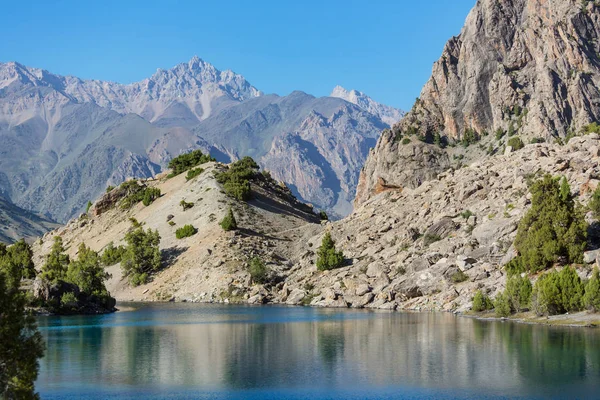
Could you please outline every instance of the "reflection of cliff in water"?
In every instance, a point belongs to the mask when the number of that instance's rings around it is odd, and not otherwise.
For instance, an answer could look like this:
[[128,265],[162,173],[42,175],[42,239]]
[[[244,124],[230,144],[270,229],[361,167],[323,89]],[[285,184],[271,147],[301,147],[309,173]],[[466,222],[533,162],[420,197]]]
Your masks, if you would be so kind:
[[[565,329],[509,323],[487,322],[441,314],[370,313],[274,307],[250,308],[246,311],[219,314],[220,307],[205,316],[198,307],[194,312],[158,309],[131,323],[127,320],[136,313],[120,313],[116,321],[104,316],[98,318],[94,326],[82,328],[74,318],[69,320],[70,327],[42,329],[48,341],[47,355],[42,361],[41,381],[56,382],[68,375],[71,381],[111,385],[137,385],[197,387],[201,389],[339,386],[399,385],[492,390],[523,394],[540,395],[540,388],[551,392],[552,387],[597,385],[600,378],[600,333],[590,329]],[[297,314],[300,318],[290,321],[284,316]],[[41,319],[40,326],[44,328],[49,320]],[[80,321],[89,325],[89,319]]]

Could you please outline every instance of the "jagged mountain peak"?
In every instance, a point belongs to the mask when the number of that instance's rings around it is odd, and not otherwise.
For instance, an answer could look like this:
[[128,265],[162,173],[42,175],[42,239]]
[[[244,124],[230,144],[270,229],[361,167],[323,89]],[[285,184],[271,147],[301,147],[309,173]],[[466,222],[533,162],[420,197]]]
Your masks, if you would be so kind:
[[434,63],[432,74],[411,111],[392,129],[383,133],[374,151],[365,165],[360,191],[356,194],[358,204],[377,191],[377,184],[382,180],[392,185],[403,186],[407,183],[400,178],[406,166],[398,139],[415,133],[422,138],[445,137],[450,141],[462,140],[468,135],[481,138],[492,132],[522,137],[523,141],[539,140],[552,141],[583,130],[585,126],[600,119],[600,7],[599,2],[568,0],[479,0],[468,16],[461,33],[448,41],[439,60]]
[[382,121],[391,126],[399,121],[403,117],[404,113],[403,111],[377,102],[364,93],[354,89],[348,90],[338,84],[331,92],[330,97],[340,98],[354,104],[371,113],[378,116]]

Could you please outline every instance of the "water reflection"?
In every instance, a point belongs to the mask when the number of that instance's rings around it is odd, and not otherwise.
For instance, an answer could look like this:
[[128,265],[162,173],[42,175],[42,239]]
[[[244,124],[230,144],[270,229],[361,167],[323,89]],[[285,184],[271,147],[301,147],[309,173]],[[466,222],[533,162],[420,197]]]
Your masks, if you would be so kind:
[[413,314],[303,308],[181,305],[146,306],[136,311],[96,317],[40,318],[40,325],[48,345],[47,355],[42,361],[38,387],[43,394],[71,393],[92,393],[109,388],[124,392],[151,389],[157,391],[187,390],[200,391],[212,390],[220,392],[252,390],[325,388],[329,390],[361,388],[375,394],[380,387],[400,394],[409,389],[424,388],[453,396],[476,398],[483,394],[494,396],[551,396],[588,397],[600,384],[600,331],[581,328],[557,328],[475,320],[437,313]]

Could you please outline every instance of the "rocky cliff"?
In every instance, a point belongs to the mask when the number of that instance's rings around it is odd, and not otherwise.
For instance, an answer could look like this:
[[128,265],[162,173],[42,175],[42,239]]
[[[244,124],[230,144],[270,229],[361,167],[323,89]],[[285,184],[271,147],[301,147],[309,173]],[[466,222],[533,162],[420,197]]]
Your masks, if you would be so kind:
[[415,135],[430,141],[437,134],[450,142],[459,141],[470,135],[480,137],[500,130],[517,134],[527,139],[536,138],[552,141],[578,131],[600,117],[600,3],[592,1],[566,0],[478,0],[468,17],[460,34],[448,41],[439,60],[434,63],[432,74],[412,109],[403,120],[382,136],[375,150],[366,163],[357,196],[357,203],[367,200],[380,179],[397,186],[405,185],[402,172],[408,160],[398,152],[397,140],[403,135]]

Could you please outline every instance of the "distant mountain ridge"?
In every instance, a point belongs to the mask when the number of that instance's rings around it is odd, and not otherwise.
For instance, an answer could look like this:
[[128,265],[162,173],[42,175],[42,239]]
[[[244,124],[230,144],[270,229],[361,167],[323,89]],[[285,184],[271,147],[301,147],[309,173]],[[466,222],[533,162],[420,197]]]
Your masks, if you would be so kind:
[[41,235],[50,230],[57,228],[58,224],[39,215],[20,208],[0,197],[0,243],[12,243],[20,239],[24,238],[28,240]]
[[391,126],[400,121],[404,115],[403,111],[399,109],[379,103],[360,91],[354,90],[348,90],[338,85],[331,92],[330,97],[335,97],[343,99],[358,106],[367,111],[377,116],[385,123]]
[[294,92],[287,96],[266,95],[252,85],[242,76],[231,71],[221,71],[196,56],[188,61],[167,70],[160,69],[150,78],[127,85],[54,74],[42,69],[26,67],[16,62],[0,63],[0,192],[18,206],[39,212],[57,221],[64,221],[78,214],[88,201],[97,198],[107,186],[117,184],[130,177],[147,178],[161,171],[173,156],[198,147],[210,152],[222,161],[230,161],[249,154],[272,172],[274,178],[285,181],[301,199],[340,217],[350,212],[360,169],[381,131],[391,124],[384,107],[373,102],[350,101],[334,97],[315,98],[302,92]]

